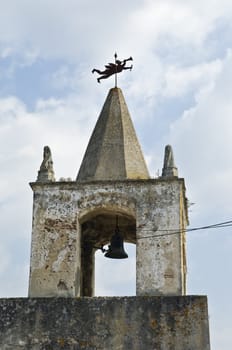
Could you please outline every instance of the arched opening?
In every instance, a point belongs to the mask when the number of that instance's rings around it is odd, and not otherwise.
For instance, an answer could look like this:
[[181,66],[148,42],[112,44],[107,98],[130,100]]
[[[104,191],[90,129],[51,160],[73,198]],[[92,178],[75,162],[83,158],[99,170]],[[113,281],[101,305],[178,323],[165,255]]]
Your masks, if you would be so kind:
[[[95,293],[95,253],[102,247],[107,248],[113,234],[114,234],[116,226],[116,216],[118,219],[118,226],[124,242],[136,244],[136,222],[134,217],[122,211],[115,211],[103,209],[99,209],[86,215],[81,219],[81,269],[82,273],[81,280],[81,296],[93,296]],[[105,260],[105,264],[112,264],[109,260],[116,260],[103,257]],[[130,264],[132,263],[132,259],[124,259]],[[120,262],[118,266],[123,266],[124,262]],[[118,263],[119,259],[115,262]]]

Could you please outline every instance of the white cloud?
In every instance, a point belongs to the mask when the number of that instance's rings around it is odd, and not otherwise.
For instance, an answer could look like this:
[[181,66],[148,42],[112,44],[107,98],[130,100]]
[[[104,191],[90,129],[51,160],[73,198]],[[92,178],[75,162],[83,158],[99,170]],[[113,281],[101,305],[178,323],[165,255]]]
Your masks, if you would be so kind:
[[182,97],[186,95],[191,91],[201,91],[202,88],[206,89],[211,86],[212,82],[215,81],[216,76],[220,73],[221,67],[221,61],[217,59],[217,60],[208,63],[204,63],[198,64],[188,67],[168,66],[165,73],[165,77],[166,83],[163,91],[162,92],[163,96],[168,97]]
[[181,160],[181,168],[184,174],[194,189],[193,200],[198,199],[202,204],[204,203],[206,212],[212,210],[212,205],[218,212],[218,216],[223,215],[222,208],[225,209],[224,214],[230,215],[230,211],[229,207],[225,208],[231,201],[232,193],[228,187],[228,183],[229,179],[232,175],[231,149],[232,143],[231,135],[232,125],[232,105],[230,100],[230,96],[232,76],[232,55],[230,50],[222,63],[222,69],[220,74],[216,75],[214,82],[210,88],[202,94],[197,93],[196,106],[188,111],[185,111],[181,119],[174,123],[171,128],[171,135],[172,142],[175,146],[176,153]]
[[209,17],[207,21],[201,17],[194,7],[192,7],[190,2],[186,3],[175,1],[159,1],[157,2],[147,1],[146,5],[135,12],[131,17],[132,23],[131,28],[136,28],[137,34],[139,35],[138,39],[143,39],[143,45],[145,39],[145,46],[150,47],[155,43],[154,39],[158,40],[158,37],[167,34],[169,36],[185,42],[191,37],[192,41],[191,45],[202,43],[210,30]]
[[[33,2],[26,0],[21,0],[20,5],[14,0],[10,0],[1,4],[0,22],[1,20],[0,41],[9,47],[9,43],[16,46],[19,51],[29,47],[31,52],[30,56],[51,57],[55,58],[76,59],[82,54],[87,55],[94,55],[96,62],[103,55],[110,56],[116,49],[121,50],[121,55],[128,54],[128,49],[135,54],[138,60],[146,55],[148,50],[154,50],[157,44],[164,46],[162,41],[172,37],[171,45],[176,44],[180,50],[180,44],[198,48],[202,46],[209,33],[214,30],[218,19],[224,17],[226,21],[231,14],[231,4],[228,0],[220,1],[205,1],[201,4],[197,1],[136,1],[129,1],[121,6],[116,3],[109,3],[102,0],[96,3],[89,1],[66,1],[62,0],[58,2],[54,0]],[[88,56],[89,61],[93,60]]]

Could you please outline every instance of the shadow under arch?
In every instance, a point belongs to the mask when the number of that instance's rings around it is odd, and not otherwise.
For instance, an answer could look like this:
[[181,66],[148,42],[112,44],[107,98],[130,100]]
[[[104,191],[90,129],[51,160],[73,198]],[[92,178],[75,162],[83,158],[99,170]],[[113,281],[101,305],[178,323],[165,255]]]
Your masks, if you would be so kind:
[[81,232],[81,269],[82,273],[81,280],[81,296],[94,296],[95,278],[95,253],[97,249],[109,243],[111,238],[115,231],[116,223],[116,217],[118,217],[118,224],[121,235],[122,234],[124,242],[132,243],[136,244],[136,221],[134,216],[133,216],[125,210],[117,209],[97,208],[82,216],[80,220]]

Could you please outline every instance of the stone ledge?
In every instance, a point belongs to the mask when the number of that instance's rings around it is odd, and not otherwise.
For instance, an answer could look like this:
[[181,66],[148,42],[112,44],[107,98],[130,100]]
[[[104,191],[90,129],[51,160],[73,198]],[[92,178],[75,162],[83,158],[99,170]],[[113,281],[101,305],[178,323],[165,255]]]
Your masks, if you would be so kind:
[[36,188],[40,188],[48,186],[52,187],[61,186],[68,188],[71,188],[76,189],[81,188],[85,186],[89,186],[94,185],[92,186],[99,185],[99,184],[103,186],[108,185],[113,185],[122,184],[129,185],[140,184],[144,185],[148,184],[152,184],[172,182],[176,182],[176,181],[184,184],[184,178],[174,176],[170,177],[164,178],[166,177],[161,177],[144,179],[140,179],[108,180],[95,180],[78,182],[76,181],[57,181],[37,182],[39,181],[30,182],[29,184],[32,189]]
[[180,296],[164,297],[140,296],[138,297],[115,297],[73,298],[18,298],[0,299],[0,350],[11,350],[15,349],[32,350],[56,350],[60,349],[71,350],[85,349],[90,350],[144,350],[210,350],[207,302],[207,296]]

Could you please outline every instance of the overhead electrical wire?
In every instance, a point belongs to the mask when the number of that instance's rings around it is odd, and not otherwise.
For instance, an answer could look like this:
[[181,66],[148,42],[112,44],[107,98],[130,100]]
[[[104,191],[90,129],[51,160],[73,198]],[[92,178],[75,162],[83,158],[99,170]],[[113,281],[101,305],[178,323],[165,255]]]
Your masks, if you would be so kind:
[[[214,224],[202,226],[191,228],[181,230],[175,229],[160,229],[156,228],[150,229],[143,228],[139,225],[138,229],[141,229],[142,233],[143,231],[147,231],[152,232],[150,231],[159,232],[165,232],[165,233],[149,235],[147,236],[138,236],[137,235],[136,240],[152,238],[156,238],[166,236],[174,235],[182,233],[190,232],[208,229],[217,229],[221,228],[230,227],[232,226],[232,220],[228,220],[230,221],[226,221]],[[93,246],[94,248],[99,249],[104,253],[108,250],[104,250],[103,244],[101,247]]]
[[162,229],[150,229],[152,230],[146,229],[141,229],[142,232],[145,231],[166,232],[165,233],[149,235],[147,236],[141,236],[136,238],[139,239],[154,238],[159,237],[173,235],[181,233],[190,232],[208,229],[215,229],[227,227],[231,227],[232,225],[232,220],[228,220],[230,221],[227,221],[219,223],[209,225],[196,227],[194,228],[189,228],[181,230],[175,229],[166,229],[168,230]]

